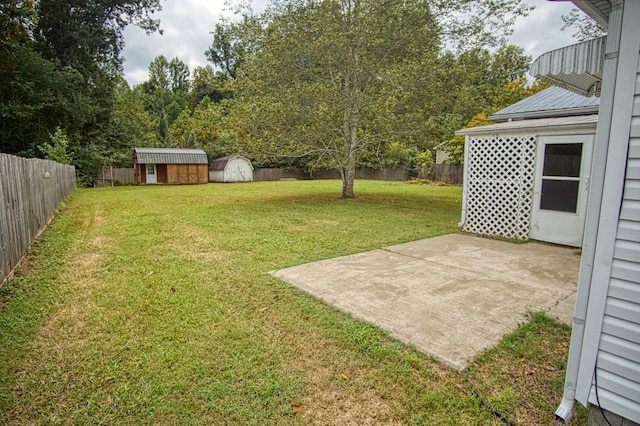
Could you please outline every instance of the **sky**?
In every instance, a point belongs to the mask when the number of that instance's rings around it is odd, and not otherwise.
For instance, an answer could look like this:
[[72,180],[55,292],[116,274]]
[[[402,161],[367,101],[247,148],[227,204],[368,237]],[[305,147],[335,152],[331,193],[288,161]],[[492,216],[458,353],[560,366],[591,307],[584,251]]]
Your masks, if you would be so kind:
[[[155,33],[149,36],[142,30],[133,26],[127,27],[124,34],[126,44],[123,52],[125,77],[131,87],[146,81],[148,77],[147,70],[150,63],[156,56],[163,55],[169,60],[177,57],[187,64],[192,71],[196,66],[203,66],[208,64],[204,54],[212,42],[212,32],[216,23],[224,15],[226,0],[163,0],[162,4],[163,10],[155,14],[153,18],[160,19],[163,34]],[[572,29],[561,31],[562,24],[561,15],[566,14],[573,8],[572,2],[559,2],[544,0],[524,0],[528,4],[535,6],[535,10],[527,17],[517,21],[514,27],[514,33],[508,41],[525,49],[525,53],[535,59],[545,52],[578,42],[572,36]],[[253,0],[253,10],[262,11],[269,0]]]

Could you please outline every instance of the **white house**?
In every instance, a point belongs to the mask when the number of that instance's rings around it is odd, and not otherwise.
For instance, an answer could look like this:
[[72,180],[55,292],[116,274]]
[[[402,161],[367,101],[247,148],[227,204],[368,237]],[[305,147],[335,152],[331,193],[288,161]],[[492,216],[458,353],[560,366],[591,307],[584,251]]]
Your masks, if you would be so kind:
[[492,115],[489,119],[497,124],[466,129],[455,133],[465,136],[465,150],[462,219],[460,225],[464,231],[477,234],[523,240],[532,239],[578,247],[582,244],[592,163],[592,154],[595,137],[599,99],[594,96],[585,96],[554,86],[538,93]]
[[232,156],[226,156],[213,160],[209,166],[209,182],[249,182],[253,181],[253,167],[250,162],[250,161],[242,157]]
[[593,154],[581,265],[563,399],[555,415],[560,421],[569,422],[576,401],[590,408],[590,424],[632,425],[640,423],[640,61],[640,0],[572,0],[574,4],[607,29],[608,34],[602,43],[602,51],[593,48],[597,42],[588,42],[545,53],[532,64],[531,74],[580,93],[600,93],[601,98]]

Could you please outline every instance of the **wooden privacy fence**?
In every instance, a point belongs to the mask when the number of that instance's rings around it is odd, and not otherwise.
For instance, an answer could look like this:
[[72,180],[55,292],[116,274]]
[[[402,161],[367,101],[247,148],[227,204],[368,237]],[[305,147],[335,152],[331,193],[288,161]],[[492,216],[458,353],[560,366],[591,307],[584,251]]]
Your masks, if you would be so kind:
[[438,182],[444,182],[449,184],[458,185],[463,185],[463,173],[464,165],[433,164],[432,180]]
[[[265,168],[256,168],[254,171],[254,181],[272,181],[294,179],[300,180],[313,179],[340,179],[340,173],[336,170],[316,170],[310,173],[297,170],[292,170]],[[435,181],[456,185],[461,185],[463,182],[463,165],[454,165],[434,164],[432,172],[423,178]],[[402,181],[407,179],[407,171],[406,167],[401,166],[393,168],[385,169],[356,168],[356,179],[367,179],[397,181]]]
[[[328,179],[340,179],[339,171],[333,170],[317,170],[310,172],[273,168],[256,168],[253,173],[253,181],[262,181],[295,180]],[[134,168],[118,168],[104,167],[98,173],[94,181],[94,187],[129,185],[134,184]],[[356,179],[367,179],[401,181],[407,179],[407,168],[400,166],[394,168],[384,169],[356,168]],[[463,165],[451,165],[435,164],[430,174],[424,178],[456,185],[462,185]]]
[[134,168],[125,168],[103,167],[97,174],[94,183],[94,187],[108,187],[126,185],[134,185]]
[[[307,172],[296,170],[289,170],[273,168],[256,168],[254,171],[254,181],[272,181],[294,179],[300,180],[321,179],[340,179],[340,173],[336,170],[329,170],[321,169],[311,172]],[[356,168],[356,179],[390,180],[401,181],[407,179],[407,169],[403,166],[386,169]]]
[[52,161],[39,159],[28,159],[0,153],[0,285],[9,277],[13,269],[18,263],[30,244],[46,227],[59,203],[67,197],[76,187],[75,167],[61,164]]
[[291,170],[275,168],[256,168],[253,173],[253,177],[254,181],[268,181],[291,180],[308,180],[312,179],[311,175],[307,172],[302,171],[298,170]]

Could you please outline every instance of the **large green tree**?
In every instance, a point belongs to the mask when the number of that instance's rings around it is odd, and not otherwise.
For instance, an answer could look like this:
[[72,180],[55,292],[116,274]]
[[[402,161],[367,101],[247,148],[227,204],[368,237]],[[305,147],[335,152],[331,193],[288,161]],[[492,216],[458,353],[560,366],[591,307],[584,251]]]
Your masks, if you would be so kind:
[[63,65],[74,67],[88,79],[100,71],[111,77],[121,74],[121,53],[124,43],[122,34],[125,27],[130,24],[138,25],[149,32],[156,31],[159,26],[159,21],[152,19],[151,14],[161,8],[159,0],[36,0],[37,19],[34,34],[39,48],[47,58],[59,60]]
[[224,122],[225,118],[225,106],[224,102],[212,102],[205,99],[196,107],[192,113],[186,108],[173,124],[171,128],[171,135],[172,139],[177,146],[185,148],[197,148],[205,150],[210,158],[215,158],[239,153],[235,141],[227,136]]
[[234,79],[236,78],[245,62],[250,59],[257,50],[260,38],[259,33],[261,29],[261,20],[258,16],[254,14],[250,8],[239,11],[243,18],[239,21],[231,20],[225,17],[216,23],[213,33],[213,38],[211,46],[206,50],[205,55],[210,62],[217,68],[223,77]]
[[439,48],[438,28],[427,2],[418,0],[398,1],[341,0],[337,1],[300,1],[276,3],[263,45],[244,70],[238,111],[244,114],[259,104],[259,111],[249,123],[252,128],[244,140],[254,156],[278,157],[283,154],[293,157],[308,157],[310,166],[327,167],[339,170],[343,183],[342,197],[352,197],[356,163],[359,153],[388,142],[392,137],[388,132],[388,126],[381,124],[377,118],[398,112],[396,102],[411,83],[419,76],[421,66],[437,55]]
[[160,0],[43,0],[25,1],[5,0],[0,3],[0,104],[0,150],[28,156],[41,155],[37,147],[47,143],[58,127],[63,129],[68,136],[75,163],[83,174],[90,175],[107,148],[114,98],[113,92],[117,78],[121,73],[121,53],[123,46],[123,29],[131,23],[150,31],[158,30],[158,22],[150,17],[153,12],[160,9]]
[[206,98],[213,102],[218,102],[226,98],[230,97],[230,93],[225,90],[224,86],[225,78],[217,75],[210,65],[203,66],[199,66],[194,68],[190,85],[190,91],[188,95],[188,99],[189,107],[193,110]]
[[163,55],[158,55],[149,65],[148,69],[149,79],[142,84],[147,92],[154,92],[161,89],[170,90],[174,92],[181,92],[186,94],[189,90],[190,86],[190,72],[188,66],[179,58],[175,57],[170,61]]
[[107,148],[104,156],[108,159],[106,164],[119,167],[126,167],[131,165],[133,147],[154,147],[160,145],[156,133],[156,123],[144,107],[146,94],[138,90],[131,90],[124,78],[119,78],[114,93],[114,108],[107,136]]
[[160,146],[170,147],[175,145],[170,133],[170,128],[187,105],[190,83],[188,66],[177,57],[169,61],[161,54],[149,64],[149,79],[134,89],[143,100],[145,110],[155,122],[156,128],[156,133]]
[[[368,163],[387,152],[390,144],[425,149],[447,139],[448,130],[439,135],[445,124],[463,125],[475,112],[469,111],[463,119],[452,120],[447,117],[446,106],[453,105],[464,92],[456,87],[467,77],[459,70],[459,57],[466,52],[479,51],[478,46],[495,46],[508,31],[512,17],[526,13],[528,9],[520,0],[502,0],[498,2],[484,2],[420,0],[274,0],[263,18],[262,36],[253,56],[242,65],[237,84],[238,97],[234,99],[229,122],[237,131],[238,139],[254,158],[269,160],[284,156],[294,159],[305,159],[306,166],[338,169],[343,180],[342,197],[352,197],[356,164],[364,157]],[[458,52],[451,54],[456,70],[449,70],[440,54],[445,42]],[[456,74],[461,78],[456,81],[452,77]]]

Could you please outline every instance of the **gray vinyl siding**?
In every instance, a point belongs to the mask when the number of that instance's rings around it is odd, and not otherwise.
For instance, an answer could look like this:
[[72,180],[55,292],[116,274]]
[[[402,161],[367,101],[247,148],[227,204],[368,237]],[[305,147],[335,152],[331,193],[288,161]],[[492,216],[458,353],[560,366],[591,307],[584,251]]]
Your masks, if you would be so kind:
[[597,358],[597,392],[602,407],[636,422],[640,422],[640,69],[636,82],[623,196],[618,223],[608,290]]

